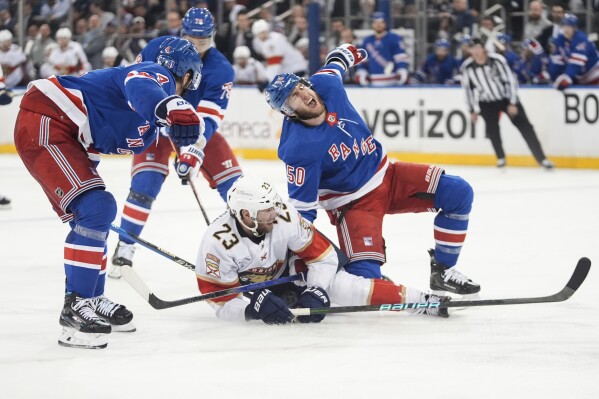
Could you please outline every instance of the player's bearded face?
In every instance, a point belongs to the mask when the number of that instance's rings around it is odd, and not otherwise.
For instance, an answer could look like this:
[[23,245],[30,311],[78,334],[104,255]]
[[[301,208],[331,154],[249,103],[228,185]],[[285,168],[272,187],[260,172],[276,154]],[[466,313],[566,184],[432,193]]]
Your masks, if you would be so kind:
[[300,82],[296,86],[287,100],[289,107],[294,110],[295,116],[302,120],[306,120],[318,117],[325,112],[325,107],[319,95],[312,89]]
[[258,225],[256,231],[261,235],[272,232],[273,228],[273,224],[277,218],[278,214],[277,210],[273,207],[265,210],[260,210],[257,214],[256,221]]

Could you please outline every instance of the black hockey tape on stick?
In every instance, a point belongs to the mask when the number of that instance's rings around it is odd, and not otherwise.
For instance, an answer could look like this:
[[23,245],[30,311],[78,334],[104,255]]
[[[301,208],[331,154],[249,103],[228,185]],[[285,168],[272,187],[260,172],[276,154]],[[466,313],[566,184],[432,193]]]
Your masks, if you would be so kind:
[[191,270],[195,270],[195,265],[155,245],[113,224],[110,227],[111,230],[147,248],[177,263],[182,266],[187,268]]
[[302,273],[263,282],[234,287],[228,289],[211,292],[203,295],[189,297],[171,301],[164,300],[157,297],[134,270],[130,266],[124,265],[121,270],[122,275],[127,282],[154,308],[160,310],[184,305],[207,300],[225,296],[258,290],[277,285],[293,282],[305,278]]
[[564,288],[556,294],[542,297],[496,299],[486,300],[435,302],[409,303],[353,306],[322,308],[313,308],[289,309],[296,316],[306,316],[318,314],[363,312],[374,311],[399,311],[411,309],[443,308],[458,307],[468,307],[483,306],[525,304],[557,302],[565,301],[570,298],[576,291],[584,281],[591,267],[591,262],[588,258],[584,257],[579,260],[573,273],[570,279]]

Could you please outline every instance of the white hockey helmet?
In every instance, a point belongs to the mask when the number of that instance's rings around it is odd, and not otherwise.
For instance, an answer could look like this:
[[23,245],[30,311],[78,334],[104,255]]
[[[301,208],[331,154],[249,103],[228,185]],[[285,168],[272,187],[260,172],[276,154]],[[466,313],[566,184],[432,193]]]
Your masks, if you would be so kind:
[[[227,198],[227,204],[230,214],[234,216],[243,226],[252,231],[255,236],[261,236],[257,231],[258,226],[257,217],[259,211],[274,208],[279,214],[282,204],[281,198],[271,184],[263,180],[252,176],[241,175],[228,191]],[[254,227],[249,227],[241,220],[241,211],[244,209],[248,211],[252,220],[254,223]]]
[[255,21],[252,26],[252,33],[255,37],[256,36],[261,33],[270,31],[269,23],[262,19],[259,20]]
[[116,58],[118,55],[118,51],[115,47],[111,46],[107,47],[106,46],[102,52],[102,58],[108,58],[106,57],[112,58]]
[[250,58],[251,54],[251,53],[250,49],[246,46],[237,46],[234,51],[233,56],[235,59],[244,58]]
[[70,40],[72,37],[72,33],[70,29],[66,28],[61,28],[57,30],[56,35],[55,34],[56,39],[61,38],[66,38]]
[[13,37],[13,35],[10,31],[5,29],[5,30],[0,31],[0,43],[2,43],[8,41],[12,41]]

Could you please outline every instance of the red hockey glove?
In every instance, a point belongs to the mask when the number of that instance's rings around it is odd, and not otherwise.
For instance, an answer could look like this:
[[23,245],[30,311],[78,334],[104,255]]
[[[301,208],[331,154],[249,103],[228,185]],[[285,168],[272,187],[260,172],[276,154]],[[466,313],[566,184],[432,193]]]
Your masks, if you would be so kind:
[[174,143],[179,146],[187,146],[195,143],[203,132],[203,120],[196,112],[194,108],[189,103],[179,96],[170,96],[161,101],[156,107],[155,113],[159,122],[170,126],[169,135]]

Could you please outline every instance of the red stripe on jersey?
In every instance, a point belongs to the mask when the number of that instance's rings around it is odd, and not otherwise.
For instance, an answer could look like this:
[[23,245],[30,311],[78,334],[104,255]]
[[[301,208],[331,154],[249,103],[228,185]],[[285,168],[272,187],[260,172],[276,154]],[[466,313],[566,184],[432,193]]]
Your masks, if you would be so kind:
[[217,116],[221,119],[225,118],[224,117],[221,113],[214,109],[205,107],[198,106],[197,108],[197,112],[199,112]]
[[102,262],[101,265],[101,269],[99,270],[106,270],[107,264],[107,255],[105,254],[103,254]]
[[129,207],[127,203],[125,203],[125,208],[124,206],[123,214],[133,219],[137,220],[141,222],[146,222],[149,216],[149,209],[147,212],[143,212]]
[[378,279],[373,279],[372,282],[371,294],[367,304],[377,305],[384,304],[404,303],[405,288],[402,285],[398,286],[389,281]]
[[[221,285],[210,281],[204,280],[197,276],[197,280],[199,291],[203,294],[205,294],[226,289],[240,286],[239,281],[231,285]],[[211,299],[212,302],[220,304],[223,304],[239,296],[239,294],[234,294],[230,295]]]
[[[319,197],[319,201],[322,201],[337,197],[339,197],[347,195],[349,193],[340,193],[334,194],[336,193],[330,193],[332,194],[327,194],[320,196]],[[377,168],[375,172],[375,174],[379,172],[385,165],[387,160],[387,155],[385,155]]]
[[283,56],[272,56],[274,57],[269,57],[267,60],[267,65],[274,65],[281,64],[283,60]]
[[442,232],[436,229],[434,231],[434,239],[436,240],[455,243],[462,243],[465,241],[466,235],[465,233],[454,233]]
[[65,246],[64,249],[64,259],[72,261],[86,263],[94,265],[102,265],[104,255],[103,251],[98,252],[96,251],[89,251],[78,249],[76,249]]
[[307,245],[304,249],[297,253],[306,263],[310,263],[319,260],[331,250],[332,250],[331,243],[317,230],[312,227],[314,234],[312,242]]
[[86,109],[81,99],[78,97],[74,95],[62,86],[59,82],[56,77],[51,77],[47,79],[54,84],[59,89],[72,101],[83,114],[87,115]]

